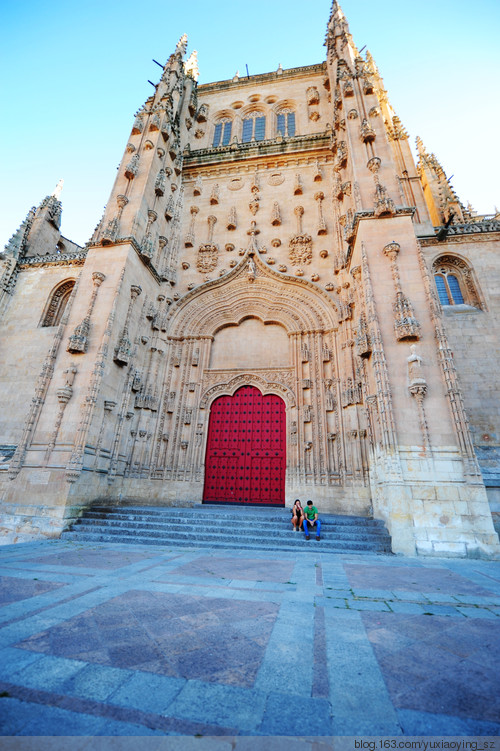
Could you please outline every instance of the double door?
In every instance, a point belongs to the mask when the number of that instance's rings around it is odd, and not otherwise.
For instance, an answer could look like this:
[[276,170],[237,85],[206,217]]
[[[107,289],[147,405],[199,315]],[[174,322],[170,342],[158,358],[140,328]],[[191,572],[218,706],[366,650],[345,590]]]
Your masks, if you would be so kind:
[[252,386],[243,386],[232,396],[218,397],[211,407],[206,454],[204,500],[215,502],[284,505],[286,457],[286,426],[285,405],[282,399],[275,395],[262,395],[258,389]]

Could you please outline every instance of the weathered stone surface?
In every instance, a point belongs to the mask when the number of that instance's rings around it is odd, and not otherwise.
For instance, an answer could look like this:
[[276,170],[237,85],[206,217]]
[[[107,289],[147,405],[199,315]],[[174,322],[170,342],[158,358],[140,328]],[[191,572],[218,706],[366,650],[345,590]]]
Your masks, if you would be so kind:
[[[5,541],[54,536],[96,500],[188,506],[203,500],[205,479],[213,470],[221,490],[233,471],[250,486],[238,492],[238,501],[268,502],[266,481],[279,484],[278,504],[311,497],[325,511],[383,518],[392,536],[394,553],[489,556],[498,552],[483,476],[495,509],[500,509],[500,398],[498,331],[498,221],[477,218],[459,202],[436,158],[419,143],[419,163],[415,165],[403,126],[390,107],[373,59],[359,57],[336,3],[328,23],[326,61],[314,65],[197,86],[197,61],[185,59],[186,39],[168,60],[157,88],[136,115],[108,205],[85,250],[61,237],[59,189],[31,211],[8,245],[0,266],[0,444],[10,448],[0,464],[0,519]],[[215,430],[213,403],[245,386],[282,400],[286,415],[281,434],[282,464],[267,450],[235,468],[232,457],[244,458],[256,434],[243,415],[230,413],[217,436],[240,436],[238,449],[211,459],[207,451],[209,429]],[[436,282],[450,296],[447,305],[438,305]],[[263,421],[263,436],[278,428]]]

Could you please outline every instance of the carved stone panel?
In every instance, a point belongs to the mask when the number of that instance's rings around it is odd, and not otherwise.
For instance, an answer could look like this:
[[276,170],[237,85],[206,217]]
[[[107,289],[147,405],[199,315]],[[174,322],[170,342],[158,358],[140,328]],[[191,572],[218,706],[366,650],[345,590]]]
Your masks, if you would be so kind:
[[215,269],[218,264],[218,246],[210,243],[202,245],[201,244],[198,250],[197,269],[202,273],[209,273]]
[[310,264],[312,260],[312,236],[305,234],[303,235],[296,235],[291,238],[289,248],[289,257],[292,265],[297,266]]

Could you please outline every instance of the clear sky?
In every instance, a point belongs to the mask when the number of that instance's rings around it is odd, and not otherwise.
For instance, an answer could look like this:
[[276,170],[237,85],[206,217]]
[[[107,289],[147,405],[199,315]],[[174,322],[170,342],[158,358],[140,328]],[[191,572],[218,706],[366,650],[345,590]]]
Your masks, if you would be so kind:
[[[59,179],[64,177],[62,234],[84,245],[103,213],[133,121],[133,115],[153,90],[147,79],[157,82],[162,71],[151,59],[164,63],[183,32],[188,33],[188,53],[197,48],[201,83],[231,78],[235,72],[255,74],[275,70],[280,62],[284,68],[318,63],[325,59],[324,38],[331,0],[254,0],[250,3],[158,0],[85,0],[22,0],[4,0],[1,13],[0,126],[2,145],[0,196],[0,248],[9,239],[30,208],[53,190]],[[500,3],[496,0],[421,0],[414,2],[395,0],[343,0],[342,5],[358,48],[367,45],[383,75],[392,105],[410,134],[412,145],[419,134],[429,151],[435,152],[462,201],[470,201],[479,213],[492,213],[500,204],[499,87],[500,55]]]

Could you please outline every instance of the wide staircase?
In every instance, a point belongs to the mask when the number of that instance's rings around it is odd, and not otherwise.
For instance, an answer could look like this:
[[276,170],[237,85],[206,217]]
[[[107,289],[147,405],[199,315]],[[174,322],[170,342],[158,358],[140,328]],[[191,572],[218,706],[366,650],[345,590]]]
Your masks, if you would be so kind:
[[286,508],[250,507],[204,504],[188,508],[174,507],[160,507],[95,505],[81,516],[72,527],[62,534],[62,539],[75,541],[129,543],[157,545],[172,547],[182,546],[215,548],[301,552],[314,550],[331,553],[371,553],[386,554],[391,552],[391,540],[382,521],[363,517],[325,514],[321,513],[321,541],[315,540],[316,528],[310,529],[310,541],[306,540],[303,532],[293,532],[290,510]]

